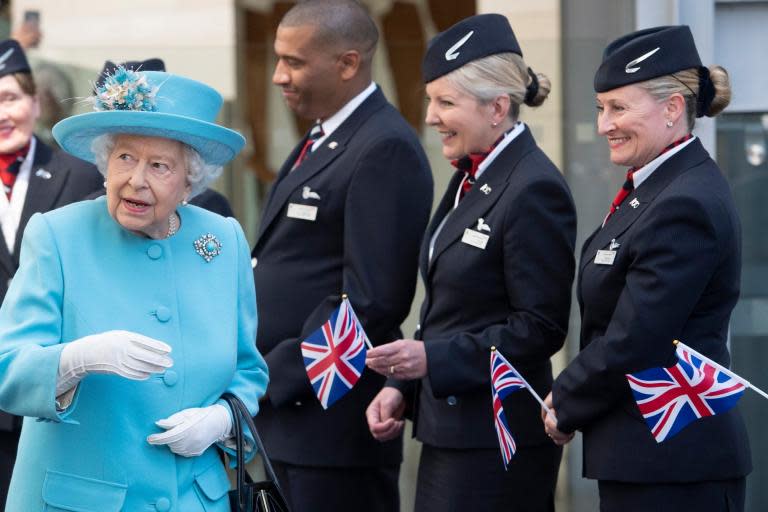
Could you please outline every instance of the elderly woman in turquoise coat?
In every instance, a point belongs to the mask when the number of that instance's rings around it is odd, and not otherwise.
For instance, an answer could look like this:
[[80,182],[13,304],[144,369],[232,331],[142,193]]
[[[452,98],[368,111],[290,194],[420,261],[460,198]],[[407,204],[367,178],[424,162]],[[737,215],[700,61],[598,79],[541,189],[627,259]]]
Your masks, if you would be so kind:
[[6,510],[10,512],[55,511],[228,511],[229,483],[219,450],[228,450],[232,433],[232,414],[220,396],[227,391],[240,397],[254,416],[269,379],[265,362],[255,348],[256,300],[248,246],[239,223],[185,203],[204,188],[243,147],[242,135],[213,123],[222,102],[219,93],[204,84],[172,74],[117,70],[94,96],[95,111],[65,119],[54,128],[54,136],[66,151],[96,163],[105,176],[106,197],[78,203],[32,218],[24,234],[19,269],[0,312],[0,409],[25,417]]

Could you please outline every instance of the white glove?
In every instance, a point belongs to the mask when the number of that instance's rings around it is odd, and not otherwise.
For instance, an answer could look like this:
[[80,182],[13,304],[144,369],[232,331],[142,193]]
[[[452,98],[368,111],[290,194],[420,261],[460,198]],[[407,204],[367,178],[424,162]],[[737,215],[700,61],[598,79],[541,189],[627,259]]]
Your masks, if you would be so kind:
[[216,442],[223,441],[229,436],[232,429],[232,420],[228,408],[220,404],[214,405],[202,408],[187,408],[155,423],[160,427],[166,429],[166,432],[149,435],[147,441],[154,445],[167,445],[171,451],[179,455],[187,457],[197,456],[201,454],[209,447]]
[[84,337],[66,344],[61,353],[59,365],[56,396],[59,396],[73,387],[89,373],[114,374],[133,380],[146,380],[152,373],[160,373],[174,364],[168,355],[171,351],[171,347],[165,343],[133,332],[115,330]]

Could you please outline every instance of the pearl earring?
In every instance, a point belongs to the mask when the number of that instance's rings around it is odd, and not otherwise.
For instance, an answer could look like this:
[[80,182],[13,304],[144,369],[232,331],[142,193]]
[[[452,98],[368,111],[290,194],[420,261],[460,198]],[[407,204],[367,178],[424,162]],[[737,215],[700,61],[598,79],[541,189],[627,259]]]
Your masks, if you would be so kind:
[[666,123],[666,125],[669,129],[670,128],[672,127],[674,123],[670,120],[669,119]]
[[492,128],[493,126],[494,128],[497,127],[499,123],[497,122],[493,122],[492,124]]
[[103,185],[105,189],[107,185],[107,181],[105,180],[104,179],[103,184]]
[[182,200],[181,204],[182,206],[186,206],[188,205],[188,201],[185,199],[183,200]]

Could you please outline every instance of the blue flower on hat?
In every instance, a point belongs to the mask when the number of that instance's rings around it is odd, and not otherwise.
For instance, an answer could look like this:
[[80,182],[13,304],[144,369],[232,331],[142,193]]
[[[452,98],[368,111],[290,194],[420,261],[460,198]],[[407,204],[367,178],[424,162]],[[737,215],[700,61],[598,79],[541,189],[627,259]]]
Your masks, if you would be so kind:
[[119,65],[112,74],[108,75],[101,86],[97,87],[93,99],[94,109],[98,111],[113,110],[123,110],[152,112],[156,110],[155,99],[158,88],[149,85],[146,76],[142,73],[128,69]]

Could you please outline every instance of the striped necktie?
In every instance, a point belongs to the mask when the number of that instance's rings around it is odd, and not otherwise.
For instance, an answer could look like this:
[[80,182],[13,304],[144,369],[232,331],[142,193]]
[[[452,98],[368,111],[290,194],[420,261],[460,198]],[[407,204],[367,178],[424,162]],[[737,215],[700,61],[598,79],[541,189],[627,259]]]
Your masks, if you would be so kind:
[[324,135],[321,123],[317,122],[310,131],[308,135],[305,143],[293,167],[295,170],[312,152],[312,147],[314,143]]

